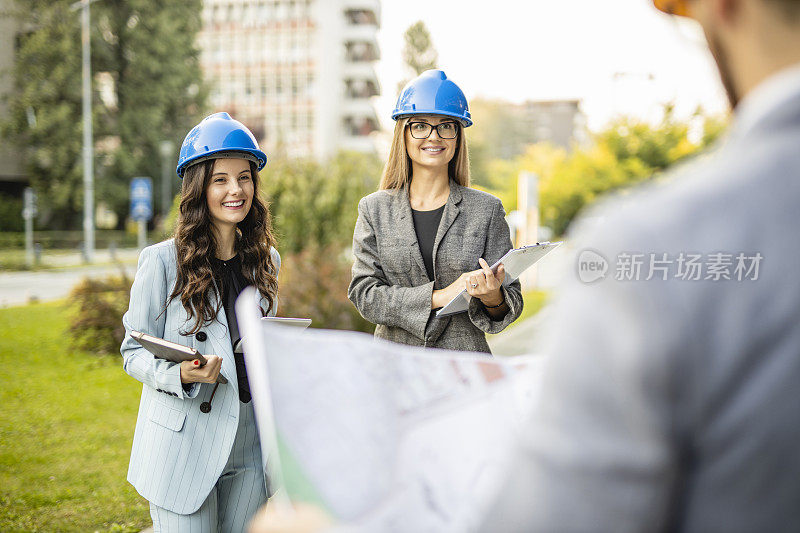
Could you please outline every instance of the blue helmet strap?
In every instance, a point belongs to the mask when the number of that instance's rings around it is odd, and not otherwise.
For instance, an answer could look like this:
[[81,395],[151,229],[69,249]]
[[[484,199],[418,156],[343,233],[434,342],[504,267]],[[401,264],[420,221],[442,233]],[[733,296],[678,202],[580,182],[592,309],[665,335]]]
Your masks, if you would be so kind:
[[216,159],[245,159],[253,162],[258,166],[260,163],[259,159],[254,155],[248,152],[242,151],[221,151],[202,156],[190,162],[192,163],[185,168],[189,168],[188,167],[204,161]]

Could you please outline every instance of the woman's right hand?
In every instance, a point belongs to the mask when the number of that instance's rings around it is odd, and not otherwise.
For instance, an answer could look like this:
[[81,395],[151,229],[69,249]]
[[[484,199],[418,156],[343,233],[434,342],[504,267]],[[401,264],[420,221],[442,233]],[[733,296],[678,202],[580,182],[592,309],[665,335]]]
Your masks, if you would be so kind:
[[431,299],[431,309],[437,309],[443,307],[446,305],[465,288],[465,284],[471,275],[483,271],[479,270],[462,273],[453,283],[452,283],[443,289],[435,290],[433,291]]
[[182,383],[192,383],[196,382],[207,383],[215,383],[219,375],[222,363],[222,359],[215,355],[206,355],[207,364],[200,366],[199,360],[184,361],[180,363],[180,375]]

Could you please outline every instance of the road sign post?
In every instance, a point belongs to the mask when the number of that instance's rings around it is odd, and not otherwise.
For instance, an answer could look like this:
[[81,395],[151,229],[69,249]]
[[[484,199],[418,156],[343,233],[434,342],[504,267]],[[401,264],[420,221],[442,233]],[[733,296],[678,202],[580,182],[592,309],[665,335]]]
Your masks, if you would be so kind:
[[25,222],[25,235],[26,257],[26,264],[31,268],[35,262],[33,235],[33,225],[34,219],[37,213],[36,196],[32,188],[28,187],[24,189],[24,202],[22,214]]
[[153,215],[153,199],[152,180],[148,177],[139,177],[131,179],[130,192],[130,213],[133,220],[137,221],[138,227],[138,247],[141,251],[146,245],[146,227],[147,221],[151,219]]
[[[522,214],[522,222],[517,234],[517,246],[530,245],[538,242],[539,208],[538,177],[535,173],[523,171],[518,174],[517,208]],[[530,290],[536,287],[536,274],[539,268],[535,265],[522,274],[520,281],[524,290]]]
[[159,143],[162,161],[161,192],[161,206],[163,221],[165,222],[170,210],[172,202],[172,182],[175,178],[173,170],[175,156],[173,142],[166,140]]

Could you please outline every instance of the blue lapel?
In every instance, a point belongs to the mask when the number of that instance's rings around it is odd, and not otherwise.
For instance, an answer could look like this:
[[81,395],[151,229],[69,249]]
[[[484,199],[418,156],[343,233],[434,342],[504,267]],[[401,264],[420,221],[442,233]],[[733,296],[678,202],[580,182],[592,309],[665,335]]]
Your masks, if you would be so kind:
[[[229,329],[227,325],[227,318],[225,313],[224,306],[220,305],[216,319],[204,327],[214,351],[210,352],[223,358],[221,372],[229,381],[235,384],[237,380],[236,367],[231,342]],[[215,293],[212,298],[212,305],[217,305],[217,297]]]

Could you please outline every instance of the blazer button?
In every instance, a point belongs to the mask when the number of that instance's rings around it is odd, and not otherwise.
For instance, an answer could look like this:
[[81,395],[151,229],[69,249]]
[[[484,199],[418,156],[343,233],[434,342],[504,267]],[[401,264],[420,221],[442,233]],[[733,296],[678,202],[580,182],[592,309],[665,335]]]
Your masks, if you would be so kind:
[[198,331],[195,336],[197,340],[201,342],[205,342],[207,339],[207,334],[203,331]]

